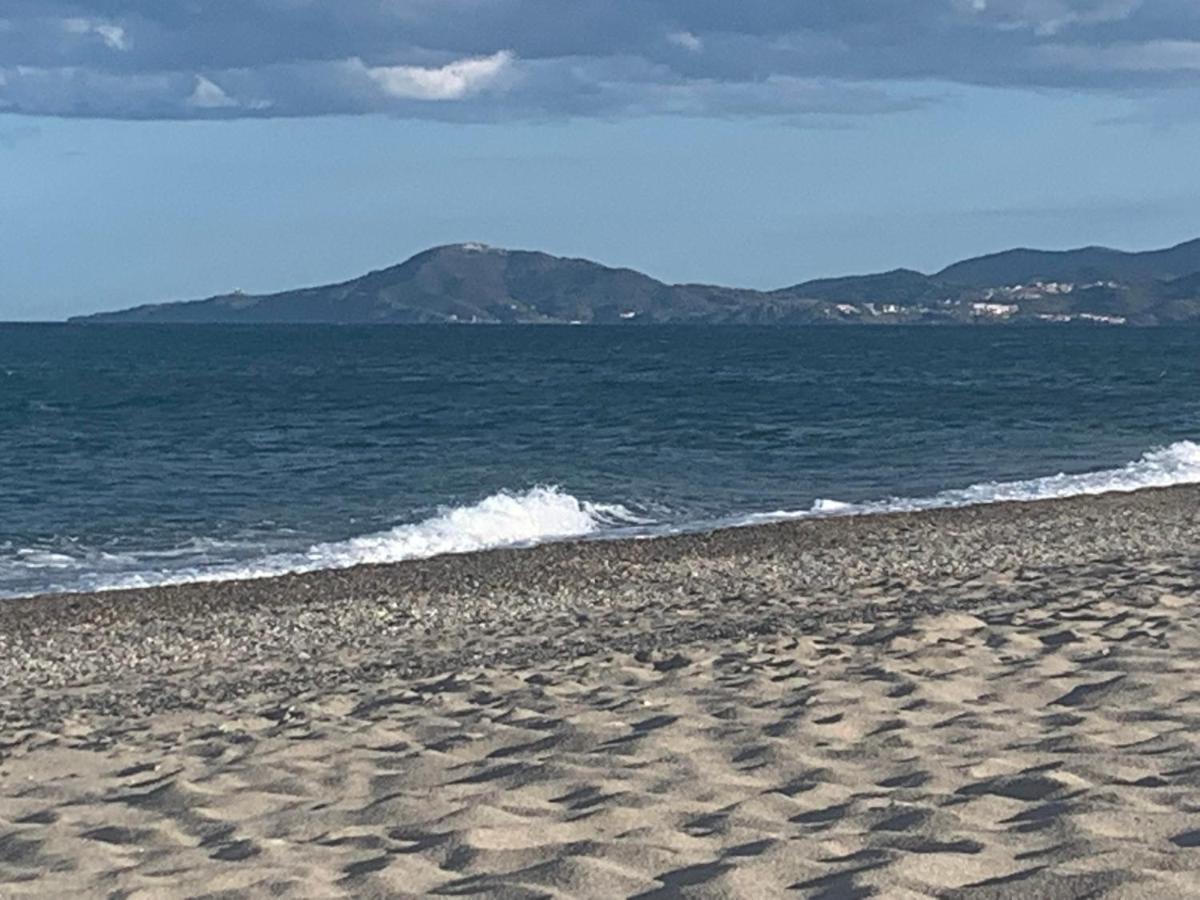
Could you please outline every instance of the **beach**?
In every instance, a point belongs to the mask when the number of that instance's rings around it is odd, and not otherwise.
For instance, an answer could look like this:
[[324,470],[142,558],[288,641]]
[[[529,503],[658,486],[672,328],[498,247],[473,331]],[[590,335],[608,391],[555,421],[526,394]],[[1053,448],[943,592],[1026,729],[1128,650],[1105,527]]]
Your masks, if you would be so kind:
[[885,515],[815,519],[650,539],[570,542],[263,579],[0,601],[0,896],[598,896],[1006,897],[1186,897],[1200,894],[1200,486]]

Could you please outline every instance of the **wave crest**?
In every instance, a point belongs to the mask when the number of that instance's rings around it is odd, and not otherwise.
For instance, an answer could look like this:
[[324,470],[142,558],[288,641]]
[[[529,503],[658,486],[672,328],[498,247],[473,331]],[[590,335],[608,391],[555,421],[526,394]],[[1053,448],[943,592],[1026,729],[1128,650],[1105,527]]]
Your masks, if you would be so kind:
[[387,531],[332,543],[315,545],[304,555],[314,568],[342,567],[367,563],[386,563],[450,553],[461,553],[507,546],[519,546],[550,540],[587,536],[606,526],[633,524],[643,521],[620,504],[598,504],[580,500],[554,486],[539,486],[522,493],[499,492],[472,506],[441,509],[438,515],[417,523],[400,525]]

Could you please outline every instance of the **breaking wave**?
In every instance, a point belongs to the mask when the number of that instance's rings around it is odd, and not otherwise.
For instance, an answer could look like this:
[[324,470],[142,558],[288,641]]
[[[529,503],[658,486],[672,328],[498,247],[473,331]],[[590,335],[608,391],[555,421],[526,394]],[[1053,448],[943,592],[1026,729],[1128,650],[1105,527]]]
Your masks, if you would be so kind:
[[450,553],[459,553],[590,535],[603,528],[638,524],[645,521],[620,504],[604,504],[582,501],[556,487],[535,487],[521,494],[504,492],[493,495],[472,506],[446,509],[437,515],[418,523],[398,526],[387,531],[333,543],[315,545],[305,555],[305,562],[313,568],[337,568],[366,563],[385,563]]
[[[602,529],[632,528],[648,522],[621,505],[585,502],[553,486],[539,486],[521,493],[500,492],[470,506],[445,508],[423,521],[341,541],[314,544],[305,551],[276,553],[241,562],[228,562],[228,551],[236,546],[223,542],[191,542],[187,550],[140,554],[70,554],[22,549],[0,565],[0,584],[11,579],[15,568],[38,571],[45,586],[36,592],[108,590],[194,582],[258,578],[375,563],[384,563],[589,536]],[[190,564],[176,567],[149,568],[167,556],[191,558]]]

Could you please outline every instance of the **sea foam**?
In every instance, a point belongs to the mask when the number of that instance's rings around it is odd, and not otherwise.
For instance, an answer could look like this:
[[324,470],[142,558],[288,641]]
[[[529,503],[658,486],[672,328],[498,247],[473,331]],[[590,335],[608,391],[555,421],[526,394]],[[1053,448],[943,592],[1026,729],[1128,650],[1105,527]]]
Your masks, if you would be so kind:
[[1005,502],[1039,500],[1134,490],[1200,482],[1200,445],[1192,441],[1181,441],[1145,453],[1137,460],[1118,468],[1073,474],[1062,473],[1030,479],[1004,482],[991,481],[943,491],[926,497],[896,497],[874,501],[850,502],[818,498],[808,510],[758,513],[742,517],[732,524],[756,524],[765,522],[824,516],[860,515],[960,507]]
[[[68,577],[46,589],[50,591],[111,590],[196,582],[251,579],[368,564],[390,563],[439,555],[525,545],[590,536],[603,529],[635,528],[650,522],[619,504],[594,503],[578,499],[555,486],[538,486],[523,492],[501,491],[469,506],[443,508],[424,520],[341,541],[314,544],[303,552],[269,554],[242,562],[205,562],[170,568],[152,568],[167,557],[184,554],[184,550],[148,553],[142,556],[106,554],[104,559],[78,559],[60,554],[40,554],[23,567],[47,566],[42,557],[54,556],[54,567]],[[222,542],[224,550],[233,546]]]
[[645,521],[620,504],[603,504],[583,501],[553,486],[539,486],[522,493],[500,492],[470,506],[444,509],[436,515],[418,523],[401,525],[385,531],[339,542],[314,545],[304,556],[306,562],[317,568],[341,567],[367,563],[386,563],[450,553],[459,553],[590,535],[606,527],[630,525]]

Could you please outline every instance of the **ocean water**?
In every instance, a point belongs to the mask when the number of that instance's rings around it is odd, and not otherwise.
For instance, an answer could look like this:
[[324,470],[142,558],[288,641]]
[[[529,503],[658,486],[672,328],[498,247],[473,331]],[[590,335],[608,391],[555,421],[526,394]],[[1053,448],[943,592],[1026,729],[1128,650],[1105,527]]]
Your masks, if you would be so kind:
[[0,596],[266,575],[582,536],[638,535],[815,515],[842,515],[1053,496],[1200,481],[1200,334],[1200,330],[1085,328],[845,328],[293,327],[0,325]]

